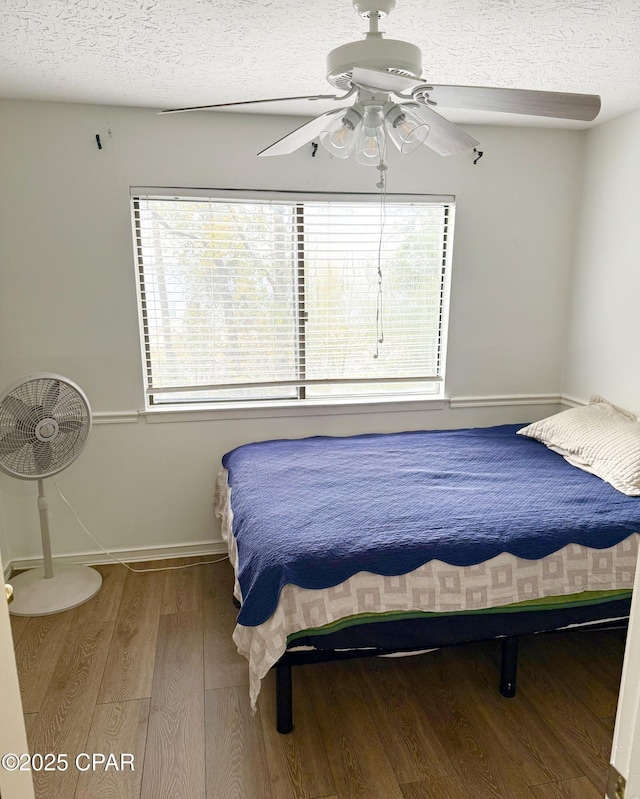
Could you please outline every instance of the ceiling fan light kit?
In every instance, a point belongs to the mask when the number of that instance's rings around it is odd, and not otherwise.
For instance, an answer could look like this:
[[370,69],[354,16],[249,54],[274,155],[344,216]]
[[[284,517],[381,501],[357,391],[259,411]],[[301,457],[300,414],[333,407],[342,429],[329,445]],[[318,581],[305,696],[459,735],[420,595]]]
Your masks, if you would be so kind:
[[194,110],[209,110],[302,99],[344,102],[355,95],[355,102],[315,117],[260,152],[259,156],[286,155],[317,139],[334,156],[345,160],[354,152],[357,162],[368,165],[384,166],[387,138],[404,154],[413,152],[423,144],[441,156],[454,155],[475,149],[479,142],[439,112],[447,108],[495,112],[586,121],[594,120],[600,111],[600,97],[595,95],[488,87],[435,85],[422,78],[422,54],[417,46],[404,41],[384,38],[378,27],[379,21],[394,9],[396,0],[352,0],[353,9],[370,23],[364,40],[348,43],[331,50],[327,57],[326,79],[331,85],[346,94],[264,99],[167,110],[160,113],[173,113]]

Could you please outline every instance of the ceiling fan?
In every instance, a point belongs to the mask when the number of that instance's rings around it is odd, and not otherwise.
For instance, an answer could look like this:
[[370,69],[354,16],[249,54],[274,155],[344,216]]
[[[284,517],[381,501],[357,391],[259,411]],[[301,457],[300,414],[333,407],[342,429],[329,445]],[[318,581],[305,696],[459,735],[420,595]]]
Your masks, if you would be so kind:
[[587,121],[595,119],[600,109],[600,96],[594,95],[501,88],[433,84],[422,79],[422,54],[417,46],[404,41],[384,38],[377,25],[395,6],[395,0],[352,0],[355,10],[370,23],[364,40],[347,43],[329,52],[327,59],[327,81],[345,94],[322,95],[254,100],[166,110],[159,113],[167,113],[228,108],[284,101],[352,100],[351,104],[327,111],[304,124],[260,152],[259,156],[287,155],[316,139],[334,156],[347,159],[354,151],[359,163],[380,166],[384,158],[388,138],[403,153],[410,153],[423,144],[443,156],[457,154],[474,148],[479,142],[439,113],[440,109],[454,108],[530,115]]

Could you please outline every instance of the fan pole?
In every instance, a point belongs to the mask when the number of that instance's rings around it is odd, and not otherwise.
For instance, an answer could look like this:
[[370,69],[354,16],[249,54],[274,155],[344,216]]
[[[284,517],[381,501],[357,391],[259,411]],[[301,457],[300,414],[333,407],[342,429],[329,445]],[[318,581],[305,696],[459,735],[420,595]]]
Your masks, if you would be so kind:
[[44,576],[46,580],[54,576],[53,570],[51,548],[49,526],[48,505],[44,490],[44,483],[42,479],[38,479],[38,506],[40,517],[41,533],[43,553]]

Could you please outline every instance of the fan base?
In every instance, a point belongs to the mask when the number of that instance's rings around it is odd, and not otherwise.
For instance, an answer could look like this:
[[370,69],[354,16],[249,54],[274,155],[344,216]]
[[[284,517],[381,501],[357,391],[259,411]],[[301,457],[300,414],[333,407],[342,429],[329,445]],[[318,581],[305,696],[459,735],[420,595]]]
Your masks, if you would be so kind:
[[17,616],[40,616],[53,614],[74,608],[91,599],[101,587],[102,577],[96,570],[86,566],[57,566],[53,577],[47,579],[44,575],[44,568],[31,569],[12,578],[11,583],[14,589],[14,599],[9,608],[11,614]]

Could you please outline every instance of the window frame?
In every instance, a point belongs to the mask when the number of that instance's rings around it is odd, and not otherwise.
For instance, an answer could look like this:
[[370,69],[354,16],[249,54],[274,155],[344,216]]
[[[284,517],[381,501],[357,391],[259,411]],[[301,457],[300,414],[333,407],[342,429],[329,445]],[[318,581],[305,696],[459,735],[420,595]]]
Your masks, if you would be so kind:
[[[437,383],[440,387],[438,392],[419,393],[415,392],[375,394],[332,395],[307,397],[306,386],[320,381],[306,380],[304,374],[297,375],[295,396],[279,398],[182,399],[176,402],[165,401],[153,402],[153,394],[167,394],[167,389],[159,390],[150,385],[149,378],[152,372],[149,345],[149,330],[146,324],[146,301],[142,291],[144,271],[138,236],[136,201],[140,199],[181,200],[217,200],[235,202],[267,201],[289,203],[319,202],[324,203],[379,203],[383,199],[378,192],[309,192],[254,189],[218,189],[183,187],[137,187],[130,187],[130,200],[139,325],[145,411],[150,414],[231,409],[261,409],[330,406],[376,406],[402,404],[406,406],[427,402],[431,405],[443,405],[444,392],[451,276],[453,257],[453,232],[455,217],[456,199],[454,195],[399,193],[385,193],[384,203],[439,205],[445,205],[445,245],[442,251],[438,328],[439,345],[437,351],[438,375],[410,378],[411,382]],[[300,230],[299,216],[296,212],[297,243],[296,316],[298,331],[296,349],[305,336],[304,323],[300,321],[305,312],[304,303],[304,232]],[[410,380],[406,378],[385,378],[385,382],[390,383]],[[345,381],[341,382],[375,382],[375,378]],[[204,385],[201,390],[214,388]],[[303,288],[301,302],[300,284]]]

